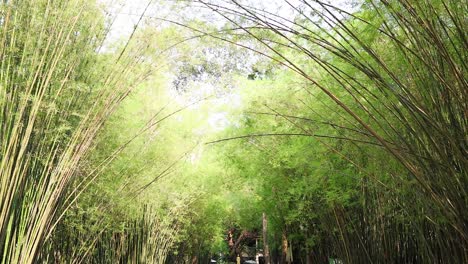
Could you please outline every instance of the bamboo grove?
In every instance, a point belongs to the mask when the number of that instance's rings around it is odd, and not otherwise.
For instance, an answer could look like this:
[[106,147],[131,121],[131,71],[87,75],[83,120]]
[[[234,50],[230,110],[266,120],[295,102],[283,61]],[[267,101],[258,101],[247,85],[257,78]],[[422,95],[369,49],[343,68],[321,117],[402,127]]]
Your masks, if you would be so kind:
[[[383,197],[381,187],[372,187],[379,182],[378,176],[370,174],[363,185],[363,206],[358,214],[355,208],[331,207],[330,220],[340,232],[331,236],[338,248],[340,258],[350,263],[465,262],[467,229],[466,208],[466,87],[466,6],[458,1],[394,1],[366,2],[361,11],[354,14],[320,1],[304,2],[302,9],[292,6],[298,17],[292,20],[251,8],[234,1],[228,6],[199,1],[230,21],[248,36],[258,40],[264,47],[264,52],[305,79],[307,93],[314,94],[316,89],[325,94],[345,118],[346,126],[333,125],[337,130],[346,129],[345,140],[357,139],[380,147],[399,164],[404,171],[387,172],[397,186],[384,186],[396,194],[402,181],[413,181],[410,203],[401,201],[401,197]],[[294,122],[298,129],[312,137],[321,137],[304,126]],[[397,205],[390,212],[382,210],[379,200]],[[303,117],[291,116],[275,111],[287,121]],[[397,221],[398,215],[413,219],[410,223]],[[245,25],[236,22],[235,15],[252,23]],[[347,226],[358,218],[357,226]],[[415,199],[423,202],[415,204]],[[352,156],[350,162],[356,162]]]
[[[70,0],[17,0],[0,2],[0,263],[204,263],[213,258],[234,264],[238,255],[247,260],[248,245],[255,241],[255,250],[269,255],[264,263],[328,263],[333,260],[344,263],[468,263],[468,225],[467,50],[467,2],[457,0],[378,0],[352,1],[351,5],[317,0],[240,1],[236,0],[140,1],[129,4],[141,7],[140,13],[132,16],[133,25],[128,36],[112,40],[113,29],[124,12],[114,9],[115,1]],[[289,12],[276,12],[266,8],[274,2]]]

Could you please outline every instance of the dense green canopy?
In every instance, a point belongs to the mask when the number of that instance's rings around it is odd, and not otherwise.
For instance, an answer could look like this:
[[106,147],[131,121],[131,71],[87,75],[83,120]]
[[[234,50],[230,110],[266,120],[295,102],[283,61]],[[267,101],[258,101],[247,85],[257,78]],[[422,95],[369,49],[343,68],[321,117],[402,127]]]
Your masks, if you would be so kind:
[[224,263],[254,259],[260,252],[264,263],[468,263],[468,132],[467,24],[468,4],[458,0],[430,0],[296,1],[244,1],[224,0],[156,1],[32,0],[14,0],[0,2],[0,263],[209,263],[211,259]]

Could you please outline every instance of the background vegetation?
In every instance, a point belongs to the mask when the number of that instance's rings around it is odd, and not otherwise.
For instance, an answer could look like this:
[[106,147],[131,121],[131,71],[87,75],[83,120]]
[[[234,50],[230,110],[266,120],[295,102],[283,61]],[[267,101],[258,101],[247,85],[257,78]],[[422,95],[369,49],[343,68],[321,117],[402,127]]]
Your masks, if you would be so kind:
[[111,40],[114,20],[125,11],[115,11],[115,3],[87,1],[3,1],[0,6],[0,263],[205,263],[221,255],[228,262],[258,238],[262,249],[270,248],[269,263],[325,263],[334,258],[346,263],[468,263],[467,89],[466,2],[452,0],[429,0],[355,1],[349,5],[315,1],[282,2],[282,11],[276,12],[247,1],[190,1],[134,3],[143,7],[129,36]]

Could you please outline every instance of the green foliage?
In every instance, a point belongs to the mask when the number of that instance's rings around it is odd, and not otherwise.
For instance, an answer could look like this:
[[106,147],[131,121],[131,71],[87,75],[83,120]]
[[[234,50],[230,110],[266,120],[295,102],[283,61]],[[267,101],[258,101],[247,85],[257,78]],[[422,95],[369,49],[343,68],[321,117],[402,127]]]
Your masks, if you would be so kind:
[[273,256],[285,260],[289,246],[297,262],[326,262],[331,257],[351,263],[467,262],[466,119],[466,7],[458,1],[363,1],[350,12],[319,1],[291,8],[296,17],[285,18],[234,1],[221,4],[200,2],[206,9],[227,19],[223,25],[213,25],[200,19],[185,20],[185,24],[161,25],[161,20],[142,14],[144,29],[136,28],[130,40],[113,43],[103,49],[106,21],[94,1],[8,1],[0,4],[0,239],[1,263],[70,262],[105,263],[174,263],[203,262],[215,254],[233,255],[237,249],[227,244],[227,232],[233,232],[236,240],[248,231],[257,236],[262,228],[262,213],[268,217],[268,239]]

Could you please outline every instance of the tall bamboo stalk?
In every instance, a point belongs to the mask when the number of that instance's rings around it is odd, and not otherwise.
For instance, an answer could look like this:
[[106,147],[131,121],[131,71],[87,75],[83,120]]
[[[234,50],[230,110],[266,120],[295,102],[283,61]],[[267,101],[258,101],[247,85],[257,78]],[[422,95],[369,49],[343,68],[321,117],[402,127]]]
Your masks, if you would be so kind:
[[0,4],[0,132],[0,241],[1,263],[33,263],[44,244],[46,232],[49,232],[64,195],[75,176],[80,162],[88,152],[96,135],[104,122],[131,90],[128,80],[138,82],[138,78],[128,77],[137,61],[130,60],[127,53],[115,60],[113,65],[104,72],[104,78],[95,78],[90,65],[97,57],[95,51],[100,43],[105,31],[101,11],[90,1],[48,1],[36,0],[34,1],[10,1]]

